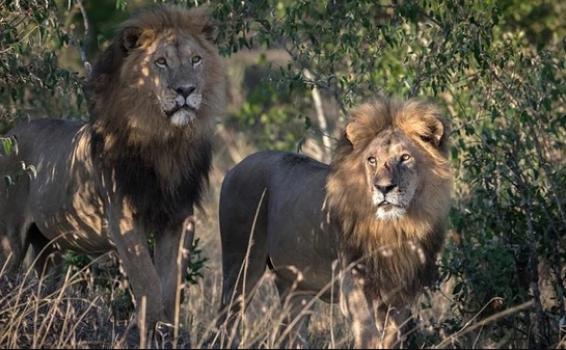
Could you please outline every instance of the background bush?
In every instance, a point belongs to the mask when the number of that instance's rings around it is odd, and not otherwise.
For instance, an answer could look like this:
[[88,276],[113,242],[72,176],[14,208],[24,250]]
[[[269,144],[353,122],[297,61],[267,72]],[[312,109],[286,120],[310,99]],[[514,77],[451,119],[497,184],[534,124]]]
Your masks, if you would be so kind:
[[[566,60],[566,5],[558,1],[531,0],[471,1],[463,0],[379,1],[230,0],[209,2],[219,26],[218,43],[227,60],[233,100],[226,117],[219,119],[220,138],[232,133],[244,137],[251,149],[276,149],[305,152],[328,162],[333,141],[351,106],[377,95],[428,97],[443,105],[453,124],[452,160],[456,181],[449,239],[441,261],[442,281],[421,302],[422,337],[417,345],[430,346],[443,341],[451,346],[546,347],[560,345],[566,323],[565,294],[566,174],[564,153],[566,136]],[[82,87],[85,75],[81,54],[90,61],[111,36],[113,27],[131,10],[152,2],[116,0],[84,1],[84,12],[77,0],[63,1],[0,1],[0,129],[4,131],[19,119],[47,116],[87,119]],[[219,169],[227,168],[240,157],[232,155]],[[490,321],[468,333],[471,322]],[[447,312],[439,314],[438,295],[444,295],[442,306]],[[183,6],[193,6],[195,2],[180,2]]]

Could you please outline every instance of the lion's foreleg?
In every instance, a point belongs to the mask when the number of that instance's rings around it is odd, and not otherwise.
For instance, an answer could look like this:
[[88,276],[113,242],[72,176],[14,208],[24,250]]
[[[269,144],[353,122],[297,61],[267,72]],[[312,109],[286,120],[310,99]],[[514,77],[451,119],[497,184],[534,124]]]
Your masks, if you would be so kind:
[[135,298],[138,323],[141,332],[145,335],[152,330],[157,321],[165,320],[162,299],[162,294],[159,276],[154,266],[149,250],[146,236],[135,223],[131,211],[124,200],[113,200],[110,204],[108,222],[112,240],[116,247],[119,258],[127,276]]
[[161,279],[161,283],[163,294],[163,303],[165,310],[166,319],[175,326],[175,330],[178,330],[180,310],[181,295],[184,285],[186,273],[190,257],[190,251],[195,233],[195,221],[192,215],[184,220],[180,225],[176,225],[160,233],[156,234],[155,257],[155,262],[156,268]]
[[403,334],[405,329],[411,318],[411,313],[409,308],[404,307],[398,308],[390,307],[383,305],[377,309],[377,318],[379,326],[381,330],[381,346],[384,348],[399,348],[403,346],[404,337]]
[[354,269],[350,268],[343,272],[340,285],[340,291],[341,309],[345,316],[350,319],[355,342],[355,348],[380,348],[381,344],[379,335],[377,331],[375,319],[373,316],[371,301],[367,298],[364,290],[365,278]]

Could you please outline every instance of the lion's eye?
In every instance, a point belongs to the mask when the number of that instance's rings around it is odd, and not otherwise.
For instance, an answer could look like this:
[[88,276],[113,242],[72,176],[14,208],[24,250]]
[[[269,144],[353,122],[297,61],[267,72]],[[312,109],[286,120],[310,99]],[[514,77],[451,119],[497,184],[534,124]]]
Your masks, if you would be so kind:
[[201,56],[197,55],[195,55],[191,57],[191,62],[194,66],[195,65],[201,61],[202,60]]
[[373,166],[377,164],[377,159],[375,157],[371,156],[367,158],[368,163]]
[[156,65],[162,67],[166,67],[167,65],[167,60],[163,57],[159,57],[161,58],[158,58],[155,62]]
[[400,159],[404,162],[410,160],[411,158],[412,157],[408,154],[406,153],[402,155]]

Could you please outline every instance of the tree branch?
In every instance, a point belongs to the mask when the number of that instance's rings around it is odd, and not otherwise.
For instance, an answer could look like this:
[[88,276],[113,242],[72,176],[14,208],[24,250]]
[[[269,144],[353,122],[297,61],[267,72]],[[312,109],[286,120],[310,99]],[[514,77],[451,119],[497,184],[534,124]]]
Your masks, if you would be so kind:
[[83,19],[84,31],[84,39],[80,41],[79,49],[80,53],[80,58],[83,63],[87,77],[89,77],[92,71],[92,67],[90,63],[87,58],[87,48],[88,50],[87,44],[89,40],[90,33],[89,28],[89,24],[87,14],[82,2],[82,0],[77,0],[77,5],[81,13]]
[[[311,92],[319,126],[321,130],[322,140],[324,148],[323,153],[323,162],[330,162],[330,151],[332,147],[330,138],[328,134],[328,126],[327,121],[322,105],[322,100],[317,85],[314,83]],[[309,80],[313,81],[316,79],[313,75],[308,69],[304,68],[303,71],[303,75]]]

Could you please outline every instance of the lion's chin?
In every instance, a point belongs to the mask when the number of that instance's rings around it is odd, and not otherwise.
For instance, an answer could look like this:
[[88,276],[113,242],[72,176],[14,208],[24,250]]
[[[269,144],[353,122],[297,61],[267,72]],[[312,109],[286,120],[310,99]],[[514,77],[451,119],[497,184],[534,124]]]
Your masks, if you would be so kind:
[[391,220],[398,219],[402,217],[406,214],[406,208],[399,206],[389,204],[387,205],[382,205],[377,207],[376,214],[375,214],[377,219],[380,220]]
[[179,127],[183,127],[187,125],[193,121],[196,117],[195,113],[193,111],[186,109],[182,108],[177,111],[173,114],[171,115],[170,120],[171,124]]

